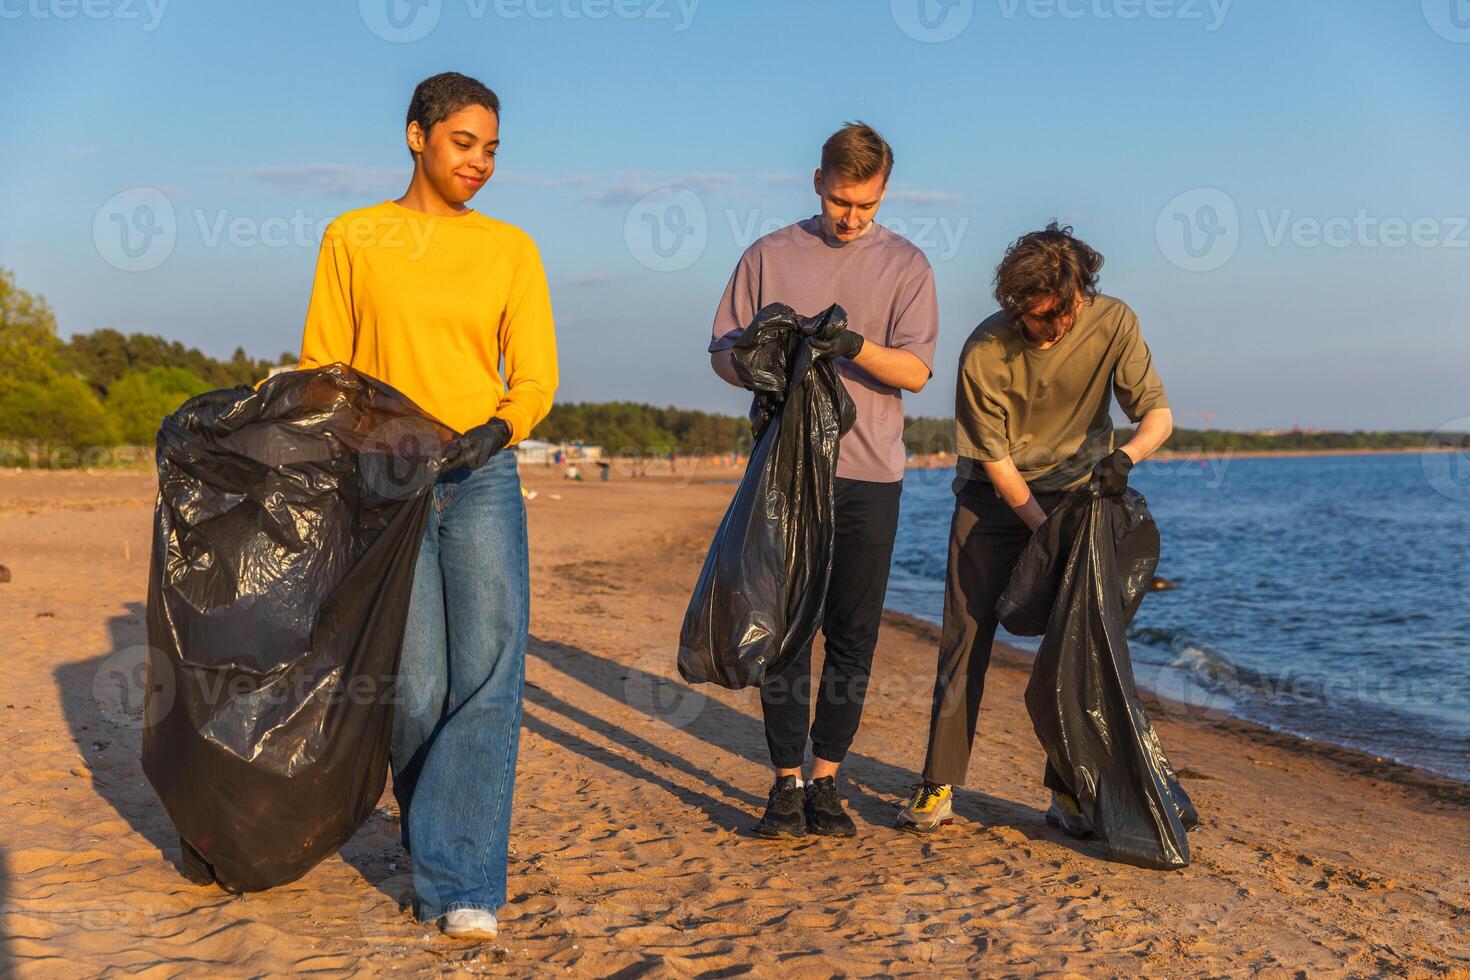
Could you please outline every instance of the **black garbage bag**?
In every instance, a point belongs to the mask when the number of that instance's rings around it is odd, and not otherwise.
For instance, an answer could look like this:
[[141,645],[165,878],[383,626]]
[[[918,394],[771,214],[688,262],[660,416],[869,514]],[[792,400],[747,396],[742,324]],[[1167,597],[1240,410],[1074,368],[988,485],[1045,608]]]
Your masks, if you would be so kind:
[[1108,846],[1111,859],[1150,868],[1175,869],[1189,864],[1187,832],[1199,819],[1138,699],[1125,630],[1151,586],[1159,557],[1160,536],[1143,497],[1134,489],[1119,497],[1101,496],[1095,480],[1066,497],[1027,545],[996,608],[1002,624],[1016,635],[1044,635],[1024,697],[1035,730],[1056,773],[1066,782],[1093,830]]
[[201,394],[164,420],[156,441],[159,484],[147,602],[149,676],[142,747],[143,768],[182,839],[187,876],[235,891],[261,890],[294,880],[339,848],[372,812],[384,788],[397,668],[415,567],[449,430],[430,418],[402,394],[339,363],[322,369],[285,373],[262,384]]
[[834,541],[833,500],[839,441],[855,422],[855,407],[830,359],[814,359],[810,338],[828,338],[848,328],[845,311],[835,305],[812,319],[799,316],[788,306],[774,303],[761,310],[737,342],[732,354],[736,371],[755,397],[751,413],[754,441],[745,475],[718,529],[691,598],[681,630],[678,668],[686,682],[712,682],[731,689],[758,685],[767,671],[779,671],[805,644],[811,643],[820,624],[831,567]]

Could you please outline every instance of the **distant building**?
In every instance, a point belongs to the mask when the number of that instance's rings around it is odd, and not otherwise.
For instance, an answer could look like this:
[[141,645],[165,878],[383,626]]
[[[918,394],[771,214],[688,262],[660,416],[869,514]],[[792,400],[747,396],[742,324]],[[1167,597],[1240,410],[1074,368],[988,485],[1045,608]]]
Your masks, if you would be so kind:
[[550,465],[556,462],[559,454],[564,462],[595,462],[603,457],[603,447],[586,445],[579,443],[552,443],[528,438],[515,446],[518,463],[532,465]]

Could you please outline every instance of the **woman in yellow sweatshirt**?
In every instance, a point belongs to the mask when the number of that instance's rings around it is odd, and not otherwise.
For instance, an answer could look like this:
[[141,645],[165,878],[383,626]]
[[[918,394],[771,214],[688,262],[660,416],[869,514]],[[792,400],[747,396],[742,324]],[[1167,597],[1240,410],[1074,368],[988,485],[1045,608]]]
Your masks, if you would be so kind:
[[403,844],[411,851],[418,917],[458,936],[494,937],[505,893],[508,834],[521,715],[525,652],[529,623],[529,576],[524,504],[512,445],[526,438],[549,411],[559,377],[548,286],[537,248],[526,233],[465,206],[492,176],[500,140],[500,100],[481,82],[446,72],[419,83],[409,106],[406,137],[415,168],[404,196],[341,215],[325,231],[305,326],[300,369],[342,362],[393,386],[461,435],[450,447],[451,462],[433,490],[435,502],[418,561],[401,660],[392,744],[394,790],[401,811]]

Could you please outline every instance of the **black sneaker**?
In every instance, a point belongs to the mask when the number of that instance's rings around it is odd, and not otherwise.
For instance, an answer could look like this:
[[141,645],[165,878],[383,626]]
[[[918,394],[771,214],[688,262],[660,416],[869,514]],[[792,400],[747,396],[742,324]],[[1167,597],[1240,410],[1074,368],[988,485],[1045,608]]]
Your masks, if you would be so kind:
[[782,776],[777,778],[770,792],[766,811],[755,831],[762,837],[775,839],[804,837],[807,831],[807,825],[803,810],[804,798],[803,791],[795,776]]
[[806,789],[804,808],[807,827],[814,834],[839,837],[855,837],[858,829],[845,810],[833,776],[810,781]]

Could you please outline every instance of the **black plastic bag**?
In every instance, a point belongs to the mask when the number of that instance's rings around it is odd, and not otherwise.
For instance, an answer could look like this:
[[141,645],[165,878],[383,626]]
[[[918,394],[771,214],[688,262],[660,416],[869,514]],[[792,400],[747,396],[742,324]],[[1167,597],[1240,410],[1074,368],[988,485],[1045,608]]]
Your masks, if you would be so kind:
[[829,338],[848,328],[845,311],[835,305],[816,317],[804,318],[783,304],[772,304],[761,310],[736,343],[732,355],[736,372],[756,396],[751,413],[755,440],[744,476],[717,532],[692,595],[681,630],[678,668],[686,682],[712,682],[731,689],[758,685],[767,671],[779,671],[803,646],[812,642],[820,624],[832,564],[834,484],[840,438],[855,422],[855,407],[830,359],[813,359],[811,337]]
[[339,848],[373,811],[385,784],[396,675],[415,567],[445,446],[453,434],[392,388],[340,364],[273,377],[255,390],[245,387],[197,395],[164,421],[156,440],[159,482],[147,605],[150,674],[142,748],[143,768],[183,841],[185,872],[196,881],[215,880],[228,891],[257,891],[294,880]]
[[1186,833],[1199,819],[1138,699],[1126,637],[1127,626],[1150,588],[1159,557],[1160,536],[1143,497],[1132,489],[1118,497],[1101,496],[1096,480],[1070,494],[1051,514],[1024,551],[996,608],[1002,624],[1015,635],[1044,635],[1024,697],[1035,730],[1056,773],[1066,782],[1095,833],[1107,843],[1111,859],[1160,870],[1184,867],[1190,860]]

